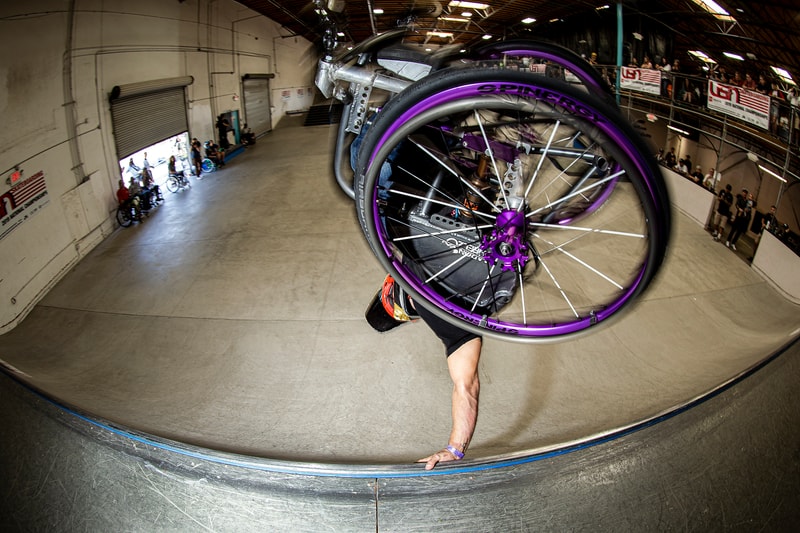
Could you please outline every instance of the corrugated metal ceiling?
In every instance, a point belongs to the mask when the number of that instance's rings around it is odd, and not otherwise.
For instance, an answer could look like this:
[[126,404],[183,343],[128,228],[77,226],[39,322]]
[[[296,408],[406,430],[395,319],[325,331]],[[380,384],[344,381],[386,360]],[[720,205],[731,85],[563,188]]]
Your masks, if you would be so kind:
[[[717,2],[736,19],[736,23],[721,21],[705,13],[692,0],[623,0],[625,42],[631,42],[634,53],[648,51],[647,28],[659,28],[660,33],[674,35],[674,40],[664,53],[691,67],[693,62],[687,51],[700,49],[732,71],[767,72],[772,64],[787,69],[796,81],[800,79],[800,4],[795,0],[721,0]],[[536,0],[484,0],[490,7],[484,10],[453,7],[446,1],[422,0],[400,1],[378,0],[337,0],[345,9],[335,18],[348,39],[359,42],[375,32],[382,32],[395,27],[412,13],[416,15],[417,36],[408,38],[410,42],[438,44],[455,43],[467,45],[479,43],[483,34],[490,34],[495,38],[509,38],[530,35],[565,41],[564,37],[577,30],[586,33],[586,25],[595,16],[598,25],[615,24],[615,4],[604,10],[597,11],[603,2]],[[316,43],[321,43],[324,32],[313,0],[238,0],[243,5],[283,25],[288,33],[302,36]],[[462,11],[472,11],[469,23],[443,20],[443,16],[461,17]],[[426,35],[431,30],[453,32],[453,38],[443,39]],[[742,63],[725,57],[722,52],[734,52],[745,58]],[[527,25],[521,21],[526,17],[535,17],[537,22]],[[374,15],[374,9],[382,9],[384,14]],[[634,32],[643,36],[638,44]],[[603,43],[591,43],[587,46],[602,46]]]

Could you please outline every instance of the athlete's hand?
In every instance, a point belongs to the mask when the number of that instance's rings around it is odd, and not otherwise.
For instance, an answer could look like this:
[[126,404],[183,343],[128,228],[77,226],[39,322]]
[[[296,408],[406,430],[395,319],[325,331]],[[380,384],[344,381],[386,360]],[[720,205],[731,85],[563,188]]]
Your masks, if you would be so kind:
[[443,449],[425,458],[420,459],[416,462],[421,463],[426,463],[425,470],[431,470],[440,462],[445,462],[456,461],[460,459],[447,449]]

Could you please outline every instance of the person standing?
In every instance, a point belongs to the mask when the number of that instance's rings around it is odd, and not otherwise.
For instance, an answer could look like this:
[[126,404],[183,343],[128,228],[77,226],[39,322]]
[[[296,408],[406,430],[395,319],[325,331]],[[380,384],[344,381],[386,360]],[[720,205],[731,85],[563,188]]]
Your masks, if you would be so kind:
[[755,238],[755,245],[757,246],[759,243],[762,235],[764,231],[774,232],[778,226],[778,222],[776,216],[776,205],[771,205],[769,212],[762,217],[761,220],[760,228]]
[[726,241],[726,246],[730,247],[732,250],[736,251],[736,242],[746,231],[752,216],[752,211],[755,206],[754,196],[746,189],[742,189],[741,193],[737,195],[734,219],[732,223],[732,228]]
[[193,138],[191,142],[191,156],[192,164],[194,168],[196,177],[201,180],[202,164],[201,143],[197,138]]
[[723,234],[728,221],[731,216],[731,208],[733,201],[732,188],[729,183],[717,196],[717,208],[712,221],[713,237],[715,241],[719,241]]
[[230,146],[228,138],[228,131],[230,131],[231,127],[230,123],[227,118],[223,115],[219,115],[217,119],[216,128],[217,126],[219,142],[220,146],[223,151],[227,150]]

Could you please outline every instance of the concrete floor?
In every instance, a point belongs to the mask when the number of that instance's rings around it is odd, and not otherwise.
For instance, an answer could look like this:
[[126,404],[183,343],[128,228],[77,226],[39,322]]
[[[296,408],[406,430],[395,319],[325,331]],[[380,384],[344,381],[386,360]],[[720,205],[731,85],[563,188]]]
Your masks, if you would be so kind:
[[[382,335],[373,331],[363,319],[363,311],[384,276],[359,231],[352,202],[338,191],[330,172],[329,155],[334,129],[328,126],[302,127],[302,118],[287,118],[267,137],[185,191],[170,195],[142,224],[118,230],[72,270],[17,328],[0,338],[0,360],[32,386],[77,409],[136,430],[197,446],[260,457],[331,463],[397,464],[413,461],[446,444],[450,426],[450,384],[440,343],[423,324],[407,325]],[[677,213],[673,244],[662,273],[644,299],[627,317],[592,335],[560,344],[522,345],[487,339],[481,363],[481,412],[468,460],[554,449],[631,425],[693,400],[745,371],[799,334],[800,309],[777,294],[748,265],[687,218]]]

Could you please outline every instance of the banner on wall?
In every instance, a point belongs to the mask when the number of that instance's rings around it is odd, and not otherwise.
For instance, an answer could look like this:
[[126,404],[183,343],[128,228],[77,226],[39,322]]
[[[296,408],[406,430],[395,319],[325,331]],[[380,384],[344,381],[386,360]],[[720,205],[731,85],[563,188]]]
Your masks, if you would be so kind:
[[0,197],[0,241],[37,212],[49,202],[49,198],[43,171],[39,171],[31,177],[17,184]]
[[770,97],[754,91],[731,85],[724,84],[710,79],[708,85],[708,108],[739,119],[765,129],[769,129]]
[[644,92],[649,94],[660,95],[661,73],[657,70],[628,67],[622,67],[621,71],[620,84],[621,88],[640,92]]

